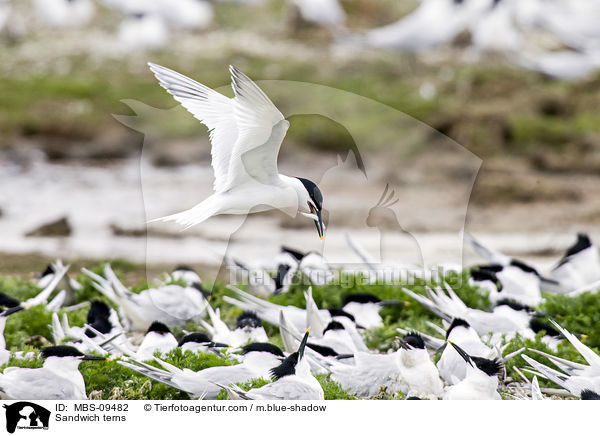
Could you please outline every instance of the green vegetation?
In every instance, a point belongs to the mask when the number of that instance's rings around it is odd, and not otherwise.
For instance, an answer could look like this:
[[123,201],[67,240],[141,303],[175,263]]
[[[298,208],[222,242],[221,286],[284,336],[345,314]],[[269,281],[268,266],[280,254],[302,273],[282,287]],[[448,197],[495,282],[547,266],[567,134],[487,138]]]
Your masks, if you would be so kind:
[[[343,276],[342,285],[320,286],[313,287],[313,297],[320,308],[339,307],[344,295],[355,292],[370,292],[383,299],[393,299],[407,301],[410,305],[386,307],[383,311],[384,327],[366,332],[365,340],[369,348],[383,352],[397,348],[398,327],[422,331],[435,336],[440,336],[427,322],[431,322],[441,326],[441,321],[405,294],[401,286],[373,284],[365,284],[361,277]],[[140,375],[122,366],[115,359],[104,362],[83,362],[80,367],[90,398],[115,399],[188,399],[188,394]],[[591,293],[572,298],[560,295],[545,295],[545,303],[538,308],[554,315],[559,323],[573,333],[586,333],[582,340],[585,344],[598,350],[600,346],[600,297]],[[42,305],[11,315],[7,323],[5,334],[7,348],[13,351],[30,351],[36,353],[40,348],[51,344],[52,338],[50,329],[51,315]],[[167,362],[180,368],[189,368],[195,371],[214,366],[237,364],[236,355],[186,352],[176,349],[160,357]],[[444,278],[468,306],[484,310],[490,305],[487,295],[481,288],[473,287],[468,284],[468,272],[460,274],[452,273]],[[525,339],[518,336],[509,342],[505,354],[515,351],[522,347],[540,350],[577,362],[584,362],[578,352],[566,341],[561,342],[556,353],[551,352],[541,339],[544,333],[539,333],[535,339]],[[0,291],[21,299],[28,298],[40,291],[27,280],[4,276],[0,281]],[[233,294],[222,283],[216,283],[210,299],[214,307],[220,307],[222,318],[231,325],[241,310],[225,303],[222,297]],[[273,296],[269,299],[276,304],[304,306],[303,288],[295,282],[288,293]],[[326,375],[317,375],[324,390],[326,399],[355,399]],[[103,297],[92,288],[86,276],[78,275],[77,279],[84,287],[77,295],[77,301]],[[508,381],[521,382],[521,377],[515,369],[526,366],[522,358],[516,356],[506,363]],[[36,354],[34,359],[18,359],[13,354],[6,366],[39,367],[43,362],[41,357]],[[82,326],[86,320],[87,307],[67,314],[71,326]],[[273,344],[281,346],[281,339],[275,326],[264,325]],[[185,331],[200,331],[200,327],[192,322],[183,327],[173,329],[174,334],[181,338]],[[417,293],[424,293],[424,286],[436,284],[417,279],[408,288]],[[253,380],[240,386],[246,390],[264,385],[268,380]],[[402,399],[401,395],[382,391],[374,398],[385,399]],[[526,354],[543,363],[550,364],[547,360],[532,351],[526,350]],[[149,285],[144,281],[139,281],[133,290],[139,291]],[[540,378],[541,387],[553,387],[551,383]],[[117,275],[123,277],[124,269],[115,269]],[[103,264],[92,269],[97,272],[102,272]],[[223,390],[219,397],[226,397]],[[160,366],[155,361],[149,364]]]

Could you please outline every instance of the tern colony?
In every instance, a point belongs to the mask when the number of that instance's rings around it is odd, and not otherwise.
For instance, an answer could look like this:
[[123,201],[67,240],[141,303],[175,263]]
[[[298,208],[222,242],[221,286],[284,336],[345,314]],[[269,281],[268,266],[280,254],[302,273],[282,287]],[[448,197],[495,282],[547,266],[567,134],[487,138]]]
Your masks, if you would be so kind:
[[[188,267],[178,267],[160,283],[136,293],[127,288],[107,264],[101,275],[82,269],[105,301],[95,300],[74,305],[81,284],[67,276],[68,267],[59,262],[48,267],[38,282],[41,291],[34,297],[22,302],[8,295],[0,295],[2,333],[12,314],[41,305],[52,314],[51,333],[55,345],[40,351],[44,361],[42,368],[6,367],[0,376],[0,391],[4,397],[16,399],[87,399],[84,379],[78,368],[81,361],[115,359],[126,368],[189,394],[191,398],[215,399],[223,388],[231,399],[324,399],[324,390],[315,375],[324,374],[360,399],[399,394],[415,399],[501,399],[501,391],[505,397],[544,399],[538,376],[561,387],[552,391],[585,399],[600,398],[600,356],[582,342],[586,332],[569,332],[547,314],[534,309],[544,301],[542,291],[574,296],[596,292],[600,287],[600,262],[597,249],[587,235],[582,234],[548,273],[485,246],[467,234],[465,238],[487,263],[469,269],[471,284],[487,291],[492,305],[487,311],[469,307],[445,281],[429,281],[423,292],[402,288],[406,300],[383,300],[372,294],[360,292],[344,294],[339,307],[318,308],[310,286],[292,286],[294,277],[302,276],[315,286],[328,284],[340,273],[320,255],[283,247],[262,283],[249,283],[246,291],[231,285],[221,307],[214,307],[199,275]],[[277,169],[277,154],[289,124],[259,87],[237,69],[230,67],[234,97],[230,99],[170,69],[150,64],[161,85],[210,130],[216,193],[191,209],[161,219],[190,227],[218,214],[237,214],[279,209],[305,216],[314,221],[318,236],[323,237],[323,197],[317,186],[309,180],[281,175]],[[380,310],[387,306],[407,307],[411,302],[422,306],[440,319],[429,325],[437,332],[436,336],[420,332],[408,325],[397,331],[397,345],[384,354],[368,348],[364,335],[385,326]],[[523,375],[527,388],[511,394],[506,384],[504,363],[519,356],[524,349],[506,353],[511,338],[534,338],[538,335],[553,353],[564,340],[573,345],[586,364],[538,351],[553,367],[523,354],[523,371],[534,375],[531,381]],[[176,348],[195,353],[215,353],[231,359],[231,365],[210,367],[199,371],[174,366],[161,357]],[[303,307],[275,304],[269,300],[274,296],[303,292]],[[67,312],[90,304],[85,326],[71,326]],[[34,357],[35,353],[8,349],[3,341],[0,357],[5,365],[13,353],[22,360]],[[220,311],[226,307],[241,310],[233,329],[221,318]],[[237,385],[260,378],[271,381],[262,387],[246,390]],[[178,339],[170,329],[191,323],[197,331],[184,330]],[[279,337],[268,337],[262,322],[279,328]],[[227,261],[245,272],[252,270],[240,258]],[[366,253],[349,238],[350,247],[363,259]]]
[[[0,390],[4,399],[87,399],[85,380],[78,368],[82,360],[113,361],[143,376],[187,393],[191,398],[214,399],[223,391],[232,399],[324,400],[324,391],[316,376],[323,373],[357,398],[379,398],[383,394],[413,399],[495,399],[510,398],[544,400],[548,394],[600,400],[600,355],[583,343],[584,332],[570,333],[548,315],[524,303],[540,297],[542,288],[572,296],[595,293],[600,286],[600,265],[597,249],[585,235],[579,235],[577,241],[545,276],[537,268],[490,250],[471,238],[474,248],[490,262],[469,268],[471,283],[489,292],[492,307],[485,311],[468,307],[447,283],[425,288],[425,293],[404,288],[405,300],[384,301],[372,294],[357,292],[345,294],[339,307],[320,308],[314,300],[311,286],[294,285],[284,289],[273,287],[268,297],[264,288],[260,297],[230,284],[221,306],[214,308],[199,276],[191,269],[181,265],[154,286],[134,293],[121,282],[108,264],[99,275],[83,268],[95,289],[106,299],[66,306],[66,302],[81,285],[67,276],[68,265],[53,263],[39,280],[40,294],[21,302],[8,295],[0,295],[2,331],[13,314],[41,305],[52,314],[51,334],[55,345],[42,349],[43,366],[37,369],[7,366],[0,376]],[[440,318],[440,323],[431,323],[436,335],[421,333],[409,325],[397,329],[397,346],[383,353],[367,348],[365,336],[385,325],[380,310],[390,305],[402,309],[410,304],[419,304]],[[505,351],[514,337],[531,338],[537,335],[550,350],[556,351],[559,342],[570,343],[582,358],[575,362],[532,348],[540,360],[521,353],[525,350]],[[178,347],[185,353],[214,353],[228,360],[229,364],[196,371],[169,363],[163,356]],[[274,304],[269,297],[304,292],[302,307]],[[86,325],[70,326],[68,312],[83,305],[89,306]],[[524,382],[506,379],[504,363],[519,359]],[[6,365],[13,352],[19,359],[34,359],[35,353],[8,349],[2,342],[1,362]],[[220,317],[221,309],[241,309],[233,328]],[[303,274],[302,260],[317,254],[295,252],[295,274]],[[259,388],[245,389],[239,386],[257,379],[270,381]],[[332,274],[312,277],[333,277],[337,272],[322,257],[320,266]],[[264,324],[278,327],[278,336],[268,336]],[[183,330],[175,337],[172,328],[193,325],[196,331]],[[538,378],[547,380],[559,388],[540,388]],[[287,247],[277,259],[291,264]],[[289,276],[276,267],[272,275]],[[567,291],[583,281],[590,281],[576,290]],[[313,261],[308,272],[316,269]],[[550,365],[540,362],[543,357]],[[62,318],[57,312],[62,307]]]

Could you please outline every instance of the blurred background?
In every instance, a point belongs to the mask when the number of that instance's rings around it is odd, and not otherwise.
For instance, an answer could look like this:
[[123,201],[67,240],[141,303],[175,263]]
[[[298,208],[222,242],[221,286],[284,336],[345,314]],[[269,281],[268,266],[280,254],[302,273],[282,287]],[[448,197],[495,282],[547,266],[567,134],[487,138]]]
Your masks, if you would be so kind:
[[[468,260],[473,253],[463,249],[459,233],[464,228],[501,252],[541,262],[550,262],[575,240],[575,231],[587,231],[597,240],[600,235],[600,2],[595,0],[273,0],[210,1],[206,0],[0,0],[0,273],[25,274],[43,267],[48,259],[60,258],[73,264],[115,259],[132,269],[162,270],[179,262],[214,269],[225,250],[246,261],[274,255],[282,244],[302,250],[323,250],[330,261],[356,261],[342,236],[348,231],[376,256],[399,262],[413,262],[415,237],[427,263]],[[163,91],[146,65],[149,60],[175,70],[230,95],[228,65],[232,64],[260,83],[286,116],[297,104],[298,91],[286,96],[280,81],[309,83],[305,97],[324,110],[294,115],[279,158],[280,172],[323,182],[326,209],[335,209],[337,220],[329,222],[330,240],[322,246],[310,221],[276,212],[251,217],[230,242],[227,217],[217,217],[185,232],[168,225],[145,226],[148,219],[189,208],[211,193],[210,146],[205,128]],[[372,213],[387,183],[399,200],[392,215]],[[322,93],[317,85],[364,97],[378,108],[364,112],[360,98],[346,100],[343,92]],[[345,108],[343,124],[327,116],[330,108]],[[152,214],[146,193],[153,192]]]

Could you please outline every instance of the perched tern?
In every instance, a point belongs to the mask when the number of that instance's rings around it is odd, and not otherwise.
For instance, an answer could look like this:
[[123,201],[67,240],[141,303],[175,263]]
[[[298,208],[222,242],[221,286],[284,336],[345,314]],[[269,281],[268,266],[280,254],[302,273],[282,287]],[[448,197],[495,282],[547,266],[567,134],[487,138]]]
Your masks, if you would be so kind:
[[509,265],[505,266],[498,264],[476,266],[471,272],[471,276],[474,282],[483,287],[489,291],[489,299],[493,304],[500,300],[510,299],[526,305],[533,306],[540,304],[543,301],[541,293],[539,277],[516,266]]
[[[228,285],[228,289],[234,292],[238,298],[237,299],[226,296],[224,298],[225,301],[238,307],[246,311],[254,312],[261,319],[273,325],[280,326],[280,313],[283,312],[285,316],[290,323],[298,331],[304,331],[309,325],[309,311],[292,305],[286,306],[278,305],[264,300],[249,294],[234,286]],[[351,314],[339,309],[317,309],[317,310],[323,330],[331,320],[338,317],[347,318],[353,322],[355,317]],[[315,331],[316,336],[323,333]]]
[[551,277],[558,280],[562,288],[568,291],[572,291],[592,283],[600,281],[600,258],[597,247],[593,244],[588,235],[584,234],[577,234],[577,240],[573,245],[569,247],[564,255],[551,270]]
[[366,329],[383,327],[383,320],[379,313],[382,308],[388,306],[406,306],[411,303],[400,300],[382,300],[372,294],[366,293],[355,293],[344,296],[342,303],[342,310],[351,314],[355,317],[356,323]]
[[246,344],[250,342],[268,342],[268,338],[260,320],[255,313],[248,311],[244,312],[238,316],[235,329],[231,330],[220,318],[220,309],[214,310],[208,305],[207,309],[212,325],[202,320],[201,323],[211,336],[213,341],[226,343],[233,347],[238,347]]
[[304,353],[309,335],[309,331],[307,331],[304,336],[297,351],[289,356],[278,366],[271,369],[271,374],[274,380],[273,382],[262,387],[245,391],[235,385],[223,386],[227,391],[230,398],[234,399],[253,400],[324,400],[324,392],[318,380],[312,375],[309,363]]
[[212,165],[215,173],[214,194],[189,210],[158,219],[158,221],[174,221],[187,228],[200,223],[213,216],[221,214],[248,214],[274,209],[280,209],[291,215],[301,214],[314,220],[319,237],[323,238],[324,228],[322,213],[323,196],[316,184],[304,178],[286,176],[278,173],[277,158],[280,146],[290,124],[261,89],[250,79],[235,67],[230,66],[232,85],[235,97],[231,99],[193,80],[167,68],[150,63],[150,68],[165,89],[209,129],[212,146]]
[[200,282],[188,283],[186,287],[175,284],[169,284],[154,288],[150,288],[136,294],[128,290],[120,281],[111,269],[109,264],[105,266],[104,273],[106,279],[86,269],[81,269],[84,273],[93,279],[93,286],[118,306],[121,314],[131,323],[131,327],[135,330],[146,330],[152,322],[158,321],[169,326],[183,325],[188,321],[197,319],[204,314],[208,305],[204,290]]
[[[477,332],[470,326],[468,322],[459,318],[455,318],[446,333],[446,339],[458,345],[470,355],[480,357],[488,358],[492,357],[494,352],[492,348],[484,344]],[[457,383],[465,378],[469,363],[465,361],[461,355],[452,347],[445,347],[437,364],[441,376],[446,383],[450,385]]]
[[85,355],[73,347],[67,346],[54,346],[43,349],[41,353],[45,360],[42,368],[25,368],[11,367],[5,368],[0,377],[0,389],[9,399],[36,400],[83,400],[87,398],[84,379],[78,369],[79,364],[85,360],[107,360],[103,357],[92,355]]
[[446,391],[443,397],[444,400],[500,400],[501,396],[498,392],[498,377],[502,371],[502,363],[497,359],[488,359],[472,356],[468,354],[460,347],[452,342],[448,342],[468,364],[465,378],[461,381],[449,387]]
[[185,336],[179,341],[178,345],[182,350],[184,352],[189,350],[195,353],[200,352],[206,352],[229,347],[229,345],[221,343],[213,342],[206,334],[202,333],[190,333]]
[[424,340],[417,333],[410,333],[400,338],[399,362],[402,384],[401,391],[408,396],[414,396],[433,399],[439,398],[443,393],[443,384],[438,369],[432,361],[426,349]]
[[178,342],[167,326],[159,322],[153,322],[148,329],[145,336],[136,353],[135,358],[140,361],[151,360],[155,352],[158,351],[165,354],[178,346]]
[[193,397],[200,397],[206,399],[215,399],[222,388],[217,385],[224,385],[234,383],[244,383],[256,378],[269,378],[271,368],[280,365],[284,356],[282,352],[277,346],[267,343],[254,343],[242,347],[242,363],[226,366],[215,366],[196,372],[186,368],[180,369],[159,359],[154,359],[163,366],[164,370],[136,361],[119,361],[120,364],[156,380],[189,393]]

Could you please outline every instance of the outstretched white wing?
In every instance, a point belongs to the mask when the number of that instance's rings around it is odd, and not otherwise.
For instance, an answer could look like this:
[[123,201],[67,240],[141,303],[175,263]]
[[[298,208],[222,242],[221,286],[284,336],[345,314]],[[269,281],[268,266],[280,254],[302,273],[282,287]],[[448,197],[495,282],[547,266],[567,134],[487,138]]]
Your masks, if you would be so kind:
[[238,137],[230,158],[227,189],[243,182],[250,178],[262,183],[272,183],[278,175],[277,160],[280,146],[289,125],[280,112],[261,89],[250,79],[235,67],[230,66],[232,85],[235,95],[235,114],[238,130]]
[[193,115],[209,129],[209,135],[212,146],[211,151],[213,168],[215,175],[214,190],[220,192],[226,190],[231,153],[238,138],[238,129],[236,120],[234,99],[229,98],[181,74],[156,64],[149,63],[150,69],[154,73],[160,84],[165,89]]
[[277,175],[277,157],[281,143],[289,125],[281,113],[259,87],[245,75],[231,65],[230,70],[235,97],[231,99],[183,75],[164,67],[149,62],[150,68],[164,88],[196,118],[208,127],[212,148],[212,164],[215,174],[214,188],[216,192],[223,192],[238,184],[251,179],[264,183],[272,183]]

